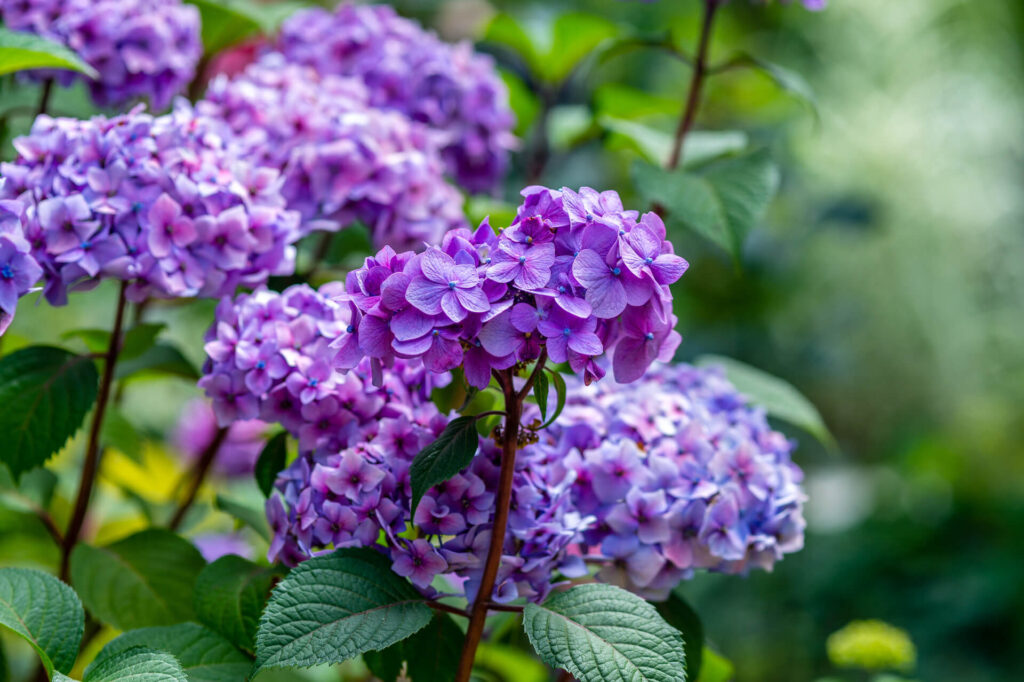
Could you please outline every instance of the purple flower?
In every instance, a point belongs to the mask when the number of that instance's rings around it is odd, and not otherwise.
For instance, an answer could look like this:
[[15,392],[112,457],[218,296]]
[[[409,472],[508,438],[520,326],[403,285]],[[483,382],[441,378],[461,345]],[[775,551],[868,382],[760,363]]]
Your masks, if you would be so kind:
[[540,289],[546,286],[551,276],[551,268],[555,259],[555,250],[553,244],[545,243],[530,245],[513,242],[504,242],[492,253],[490,266],[487,271],[488,277],[497,282],[512,282],[521,289],[528,291]]
[[384,471],[366,461],[361,453],[355,450],[345,450],[340,455],[336,466],[316,465],[311,475],[310,484],[315,488],[324,491],[328,490],[336,495],[344,496],[353,501],[359,501],[361,493],[373,490],[379,485],[386,475]]
[[435,576],[445,571],[447,567],[447,563],[430,543],[423,539],[416,539],[409,543],[407,548],[396,548],[392,550],[393,561],[392,568],[398,575],[409,578],[417,587],[426,588]]
[[594,316],[602,319],[613,318],[621,314],[627,305],[642,305],[650,299],[651,287],[632,274],[615,259],[610,263],[593,249],[583,249],[576,258],[572,267],[572,274],[586,290],[585,298],[592,308]]
[[707,544],[713,554],[728,560],[738,560],[743,558],[746,552],[746,543],[741,531],[738,506],[735,499],[729,494],[714,500],[710,506],[703,525],[700,531],[700,539]]
[[473,264],[458,264],[449,256],[438,249],[430,248],[420,258],[420,272],[411,281],[405,294],[408,301],[421,311],[431,315],[445,314],[452,322],[461,322],[470,312],[483,313],[490,309],[490,304],[479,285],[480,279]]
[[670,361],[682,339],[674,329],[676,318],[670,311],[662,309],[661,305],[652,303],[647,306],[627,308],[622,317],[622,337],[617,343],[613,358],[613,367],[616,381],[620,383],[630,383],[641,378],[651,364],[656,360]]
[[570,350],[585,356],[597,356],[603,352],[603,346],[600,339],[595,332],[597,325],[597,320],[592,317],[582,319],[557,309],[548,319],[540,321],[537,328],[539,332],[545,336],[547,340],[548,355],[555,363],[566,362]]
[[0,334],[2,334],[13,318],[19,297],[25,294],[43,276],[43,270],[31,256],[19,249],[15,241],[8,235],[0,233],[0,316]]
[[654,213],[645,214],[643,221],[623,238],[620,250],[622,261],[634,275],[641,276],[646,275],[659,285],[669,285],[675,283],[686,271],[688,264],[684,259],[670,252],[665,252],[665,229],[663,223]]
[[184,248],[197,238],[196,228],[192,220],[182,215],[181,207],[168,194],[161,194],[148,211],[149,230],[148,245],[151,253],[158,258],[164,258],[170,255],[174,247]]

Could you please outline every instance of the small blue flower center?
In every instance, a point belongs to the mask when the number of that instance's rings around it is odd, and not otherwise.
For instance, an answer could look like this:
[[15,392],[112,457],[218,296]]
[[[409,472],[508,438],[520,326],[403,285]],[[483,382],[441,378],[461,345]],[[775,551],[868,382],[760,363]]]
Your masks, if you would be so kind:
[[266,363],[262,360],[261,360],[256,363],[256,369],[261,370],[265,369],[266,367]]
[[585,217],[585,218],[588,222],[593,220],[594,216],[590,213],[588,212]]
[[456,282],[452,281],[449,281],[448,284],[449,289],[454,290],[456,287]]
[[645,334],[645,339],[649,340],[653,340],[654,338],[654,334],[651,332],[649,332]]
[[618,234],[620,235],[618,236],[623,236],[626,234],[625,230],[620,229]]
[[355,327],[351,324],[349,324],[346,329],[346,332],[351,334],[355,331]]
[[318,384],[318,379],[312,377],[309,381],[309,386],[312,387],[316,387]]
[[645,263],[649,265],[652,264],[654,259],[651,257],[646,257],[644,261]]
[[621,269],[618,267],[615,267],[611,268],[611,274],[614,276],[619,276],[621,273]]
[[4,264],[0,270],[0,276],[4,279],[11,279],[14,277],[14,273],[12,269],[9,264]]
[[520,265],[525,264],[526,260],[526,257],[524,256],[520,256],[518,261]]
[[565,293],[566,289],[564,285],[559,285],[558,290],[559,293]]
[[575,250],[573,253],[574,258],[575,257],[579,255],[579,250]]
[[567,327],[563,329],[563,335],[567,337],[571,335],[571,329]]
[[436,330],[436,329],[432,331],[432,335],[435,337],[439,336],[439,330]]
[[88,250],[92,245],[93,244],[89,241],[88,240],[81,242],[80,247],[80,248],[84,250]]

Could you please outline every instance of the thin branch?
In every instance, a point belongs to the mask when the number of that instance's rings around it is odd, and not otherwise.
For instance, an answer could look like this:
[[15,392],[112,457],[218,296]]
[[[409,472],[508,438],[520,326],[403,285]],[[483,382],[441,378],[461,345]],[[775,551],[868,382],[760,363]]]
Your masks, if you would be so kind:
[[486,411],[472,416],[477,420],[478,420],[492,416],[506,416],[506,412],[502,410],[492,410],[490,411]]
[[708,56],[714,18],[722,0],[704,0],[704,12],[697,55],[694,63],[692,75],[685,106],[676,131],[672,152],[666,166],[669,171],[677,168],[682,157],[682,151],[686,136],[693,126],[699,106],[704,83],[708,67]]
[[45,80],[42,89],[39,103],[36,112],[36,116],[42,115],[47,113],[50,98],[52,93],[54,82],[54,78],[50,77]]
[[435,610],[469,618],[469,614],[465,609],[461,609],[436,601],[428,601],[426,605]]
[[123,282],[120,289],[113,328],[105,358],[104,368],[91,424],[87,448],[80,482],[70,522],[63,538],[60,577],[66,581],[69,574],[69,561],[71,552],[78,540],[84,523],[103,451],[100,441],[102,426],[114,379],[116,362],[121,349],[124,315],[127,301],[126,294],[127,283]]
[[191,482],[185,497],[176,510],[168,524],[168,528],[173,531],[179,528],[186,514],[193,504],[202,485],[229,431],[228,427],[223,427],[218,429],[213,439],[203,451],[197,460],[190,476]]
[[546,347],[543,347],[537,361],[534,369],[523,388],[516,397],[520,401],[524,400],[528,395],[539,373],[543,371],[547,360],[547,351]]

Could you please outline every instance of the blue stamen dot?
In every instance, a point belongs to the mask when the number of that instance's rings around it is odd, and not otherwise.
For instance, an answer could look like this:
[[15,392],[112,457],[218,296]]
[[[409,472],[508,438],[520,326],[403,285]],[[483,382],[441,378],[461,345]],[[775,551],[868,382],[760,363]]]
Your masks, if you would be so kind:
[[526,260],[526,257],[521,255],[518,261],[520,265],[525,264]]
[[436,337],[439,335],[439,331],[435,329],[432,333],[433,336]]
[[263,361],[261,360],[256,363],[256,369],[261,370],[265,369],[267,364]]
[[653,340],[654,338],[654,334],[651,332],[649,332],[645,334],[645,339],[649,340]]
[[565,293],[566,289],[565,286],[561,285],[559,285],[558,290],[559,293]]
[[649,265],[652,264],[654,259],[651,257],[646,257],[645,259],[645,263]]
[[621,273],[621,269],[618,267],[615,267],[611,268],[611,273],[615,276],[619,276]]
[[571,335],[571,330],[568,328],[564,328],[563,330],[563,334],[564,336],[568,336]]
[[318,383],[318,379],[314,378],[309,379],[309,386],[312,387],[316,387]]
[[87,250],[87,249],[91,248],[92,245],[90,241],[86,240],[81,243],[80,246],[83,250]]
[[454,290],[456,287],[456,283],[453,281],[449,281],[448,284],[449,289],[450,289]]
[[3,277],[5,279],[11,279],[14,277],[14,273],[10,265],[6,264],[0,268],[0,277]]
[[347,334],[348,333],[352,333],[355,331],[355,327],[351,324],[349,324],[346,329]]

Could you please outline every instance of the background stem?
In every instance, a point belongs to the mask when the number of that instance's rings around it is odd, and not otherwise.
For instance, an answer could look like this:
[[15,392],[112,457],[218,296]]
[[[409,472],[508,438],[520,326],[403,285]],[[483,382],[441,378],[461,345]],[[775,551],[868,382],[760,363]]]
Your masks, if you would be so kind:
[[47,78],[43,84],[40,99],[36,113],[37,116],[47,113],[50,97],[51,96],[54,82],[54,78]]
[[470,619],[456,677],[456,682],[469,682],[476,651],[481,639],[488,613],[488,607],[496,580],[502,554],[510,506],[515,468],[515,461],[522,409],[522,398],[516,393],[511,371],[505,370],[505,379],[502,383],[505,395],[506,411],[505,426],[502,436],[501,469],[494,521],[491,532],[490,544],[482,578],[477,594],[470,611]]
[[685,106],[676,131],[672,152],[666,166],[670,170],[677,168],[681,160],[685,137],[692,128],[699,107],[703,86],[708,69],[708,55],[713,25],[713,21],[721,0],[704,0],[704,11],[697,55],[694,62],[692,75]]
[[191,483],[184,499],[176,510],[167,527],[173,531],[178,529],[190,507],[194,502],[201,486],[205,479],[228,432],[228,427],[223,427],[218,429],[212,441],[201,454],[194,467],[191,477]]
[[80,483],[71,518],[63,539],[60,574],[61,579],[66,582],[68,578],[70,553],[77,542],[83,525],[98,471],[102,450],[100,442],[100,434],[114,378],[116,363],[121,347],[126,299],[125,295],[127,283],[122,282],[119,294],[114,323],[105,357],[105,362],[97,400],[90,428],[89,438]]

